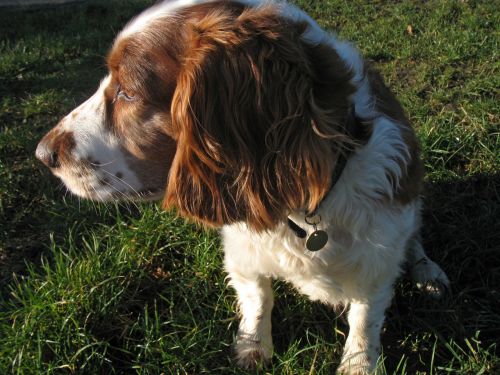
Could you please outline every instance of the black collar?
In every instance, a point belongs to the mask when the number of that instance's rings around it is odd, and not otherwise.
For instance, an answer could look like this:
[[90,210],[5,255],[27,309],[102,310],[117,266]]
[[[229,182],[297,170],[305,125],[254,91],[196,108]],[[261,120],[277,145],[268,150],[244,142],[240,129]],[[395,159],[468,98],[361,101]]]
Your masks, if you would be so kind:
[[[362,131],[363,127],[361,123],[362,121],[355,113],[355,108],[352,104],[344,125],[345,133],[353,143],[346,144],[344,148],[339,153],[332,175],[332,179],[330,188],[323,199],[319,204],[312,212],[306,213],[305,217],[307,222],[309,217],[310,218],[317,215],[317,211],[323,201],[329,194],[339,179],[346,165],[348,158],[354,151],[354,147],[356,142],[361,140],[364,137],[359,133]],[[287,221],[288,226],[298,238],[304,238],[307,236],[307,232],[290,218],[288,218]]]

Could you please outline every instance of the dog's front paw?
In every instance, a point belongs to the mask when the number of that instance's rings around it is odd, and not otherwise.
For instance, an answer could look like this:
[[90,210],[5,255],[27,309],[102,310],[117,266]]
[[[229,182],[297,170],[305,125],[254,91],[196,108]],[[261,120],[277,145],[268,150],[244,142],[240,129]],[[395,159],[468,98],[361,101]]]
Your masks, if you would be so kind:
[[371,346],[371,349],[363,350],[358,349],[354,352],[347,344],[340,364],[336,371],[337,375],[369,375],[377,374],[377,364],[380,356],[379,350]]
[[264,366],[271,361],[273,349],[272,342],[266,342],[269,340],[257,340],[243,337],[245,335],[239,335],[235,345],[237,365],[246,369],[252,369]]
[[344,355],[342,359],[341,363],[337,369],[336,374],[339,375],[366,375],[373,374],[374,367],[372,364],[371,358],[365,353],[358,353],[353,355]]
[[419,289],[434,298],[440,298],[447,294],[450,290],[450,282],[445,272],[434,262],[427,257],[423,257],[413,265],[411,272],[412,278]]

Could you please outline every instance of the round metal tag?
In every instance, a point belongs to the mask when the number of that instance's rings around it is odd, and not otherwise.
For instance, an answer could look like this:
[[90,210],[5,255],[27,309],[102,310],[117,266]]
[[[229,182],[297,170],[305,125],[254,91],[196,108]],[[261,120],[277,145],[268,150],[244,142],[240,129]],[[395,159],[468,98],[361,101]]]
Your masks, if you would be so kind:
[[328,240],[328,235],[325,231],[321,230],[315,230],[309,237],[306,242],[306,246],[309,251],[317,251],[322,249],[326,244]]

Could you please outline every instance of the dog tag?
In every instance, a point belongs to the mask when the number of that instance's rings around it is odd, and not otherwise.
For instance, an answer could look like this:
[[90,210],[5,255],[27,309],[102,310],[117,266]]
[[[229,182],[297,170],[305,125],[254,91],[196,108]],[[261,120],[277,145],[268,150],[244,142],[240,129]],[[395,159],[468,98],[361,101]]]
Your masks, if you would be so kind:
[[306,246],[308,250],[314,252],[322,249],[326,244],[328,240],[328,235],[325,231],[321,230],[315,230],[309,237],[306,242]]

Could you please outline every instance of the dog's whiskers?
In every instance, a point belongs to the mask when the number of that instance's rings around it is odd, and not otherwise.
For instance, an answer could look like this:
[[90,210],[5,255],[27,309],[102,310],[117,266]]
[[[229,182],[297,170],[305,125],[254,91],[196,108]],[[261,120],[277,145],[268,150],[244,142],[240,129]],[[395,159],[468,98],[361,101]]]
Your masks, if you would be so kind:
[[[103,172],[110,176],[110,177],[116,181],[121,183],[125,185],[132,190],[132,194],[133,193],[138,197],[136,198],[141,198],[141,194],[131,185],[128,183],[123,179],[110,172],[103,169]],[[129,199],[131,198],[127,196],[128,200]]]

